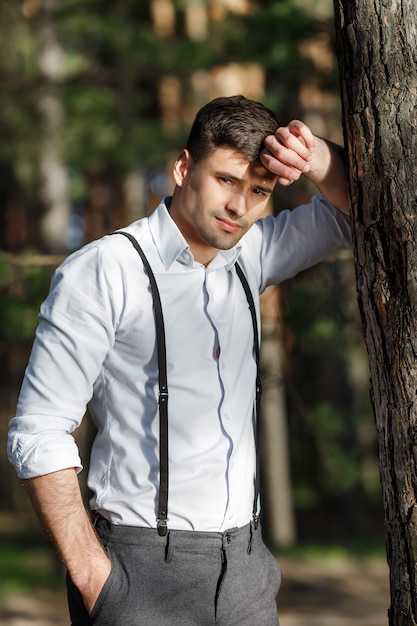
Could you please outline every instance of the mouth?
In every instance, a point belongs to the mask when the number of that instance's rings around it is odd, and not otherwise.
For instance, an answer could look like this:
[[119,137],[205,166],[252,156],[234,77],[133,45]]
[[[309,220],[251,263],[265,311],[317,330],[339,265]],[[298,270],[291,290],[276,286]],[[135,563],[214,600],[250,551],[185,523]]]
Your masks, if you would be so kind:
[[223,229],[224,230],[231,233],[234,233],[241,229],[241,227],[238,223],[230,221],[226,219],[218,217],[215,218]]

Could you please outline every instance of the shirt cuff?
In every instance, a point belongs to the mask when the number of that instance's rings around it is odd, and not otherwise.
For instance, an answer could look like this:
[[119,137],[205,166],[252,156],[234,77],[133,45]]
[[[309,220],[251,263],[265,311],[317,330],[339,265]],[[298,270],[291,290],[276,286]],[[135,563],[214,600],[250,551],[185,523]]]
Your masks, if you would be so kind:
[[21,434],[10,432],[8,440],[8,457],[20,479],[27,479],[52,473],[63,469],[74,468],[78,474],[83,469],[77,446],[73,437],[68,434],[57,433],[45,434]]

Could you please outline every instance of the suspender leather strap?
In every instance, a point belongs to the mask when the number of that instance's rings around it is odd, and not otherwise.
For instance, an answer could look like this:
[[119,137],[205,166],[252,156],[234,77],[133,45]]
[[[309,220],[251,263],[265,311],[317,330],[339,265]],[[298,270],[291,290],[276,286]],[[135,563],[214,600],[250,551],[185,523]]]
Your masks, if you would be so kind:
[[[157,525],[158,533],[162,536],[167,535],[169,470],[168,455],[168,392],[165,333],[162,306],[158,287],[151,267],[145,254],[136,239],[130,233],[123,231],[117,231],[111,234],[120,234],[129,239],[141,258],[149,278],[152,295],[155,317],[158,364],[160,442],[159,440],[160,463],[160,482]],[[237,274],[242,284],[248,303],[252,319],[254,343],[254,351],[257,369],[256,380],[256,398],[254,431],[255,435],[256,469],[254,485],[253,520],[256,528],[259,522],[258,509],[258,499],[260,491],[259,442],[259,420],[262,389],[260,374],[260,368],[259,337],[255,305],[251,291],[245,275],[239,264],[236,261],[235,266]]]
[[253,511],[252,515],[256,529],[259,523],[258,506],[258,499],[260,492],[260,457],[259,444],[260,410],[262,391],[262,386],[260,370],[260,345],[257,321],[256,311],[252,293],[245,275],[239,264],[236,261],[235,266],[237,274],[241,282],[247,298],[252,319],[254,342],[254,350],[257,369],[256,378],[256,387],[255,422],[254,426],[255,436],[256,470],[254,481],[254,494]]
[[160,473],[160,481],[157,525],[158,533],[162,536],[167,535],[168,497],[169,474],[168,451],[168,392],[165,335],[163,312],[158,287],[153,272],[145,254],[136,239],[130,233],[123,231],[119,231],[111,234],[120,234],[128,238],[138,253],[141,258],[149,278],[152,295],[155,316],[158,368],[159,398],[159,426],[160,430],[159,443]]

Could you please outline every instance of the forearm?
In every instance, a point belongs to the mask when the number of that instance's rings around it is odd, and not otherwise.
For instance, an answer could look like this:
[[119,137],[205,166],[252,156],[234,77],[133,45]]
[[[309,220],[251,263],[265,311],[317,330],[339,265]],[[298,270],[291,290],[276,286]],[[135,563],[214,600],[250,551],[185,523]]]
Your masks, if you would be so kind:
[[46,532],[50,536],[67,568],[74,583],[82,593],[87,610],[91,609],[111,569],[110,561],[97,536],[84,506],[76,473],[74,469],[65,469],[57,472],[26,480],[24,482],[36,512]]
[[304,174],[309,180],[315,184],[325,198],[333,205],[344,212],[349,213],[349,200],[346,173],[346,167],[344,149],[340,146],[326,140],[315,137],[315,149],[310,164],[310,170]]

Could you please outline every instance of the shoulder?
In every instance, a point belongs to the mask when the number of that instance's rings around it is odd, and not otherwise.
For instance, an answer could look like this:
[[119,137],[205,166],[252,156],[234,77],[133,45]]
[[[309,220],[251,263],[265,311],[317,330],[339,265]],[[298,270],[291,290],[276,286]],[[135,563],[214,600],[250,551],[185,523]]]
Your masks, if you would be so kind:
[[[90,271],[94,270],[102,272],[110,271],[114,270],[118,267],[125,267],[125,261],[136,253],[131,243],[119,231],[115,231],[85,245],[68,256],[58,268],[62,273]],[[146,228],[146,219],[142,219],[127,226],[119,230],[128,232],[140,241]]]

